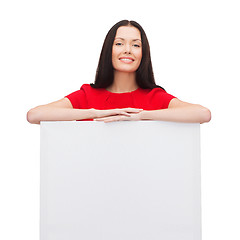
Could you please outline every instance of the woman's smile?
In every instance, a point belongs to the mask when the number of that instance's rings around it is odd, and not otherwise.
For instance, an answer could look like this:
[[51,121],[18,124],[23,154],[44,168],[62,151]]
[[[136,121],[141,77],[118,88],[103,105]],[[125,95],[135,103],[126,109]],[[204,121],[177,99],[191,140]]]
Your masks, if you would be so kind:
[[127,57],[123,57],[119,59],[121,62],[129,64],[133,62],[135,60],[133,58]]

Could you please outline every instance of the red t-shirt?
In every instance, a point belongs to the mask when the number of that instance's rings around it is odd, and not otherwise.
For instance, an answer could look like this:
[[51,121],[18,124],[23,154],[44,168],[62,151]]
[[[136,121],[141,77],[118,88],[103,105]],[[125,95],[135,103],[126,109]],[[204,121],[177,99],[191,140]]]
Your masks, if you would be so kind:
[[[134,108],[140,108],[144,110],[151,110],[164,109],[168,108],[169,102],[175,97],[167,93],[167,92],[160,88],[149,89],[145,89],[139,88],[134,91],[123,93],[113,93],[103,88],[96,89],[91,87],[90,84],[83,84],[80,89],[64,97],[69,99],[73,107],[77,109],[88,109],[92,108],[102,110],[118,108],[125,108],[129,107]],[[83,119],[86,120],[94,120],[92,119]]]

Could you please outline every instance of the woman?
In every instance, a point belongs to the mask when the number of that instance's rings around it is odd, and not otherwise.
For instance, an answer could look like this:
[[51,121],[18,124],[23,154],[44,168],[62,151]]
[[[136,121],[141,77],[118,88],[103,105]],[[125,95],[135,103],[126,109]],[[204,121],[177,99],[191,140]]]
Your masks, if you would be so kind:
[[27,120],[31,123],[39,124],[42,121],[60,121],[83,120],[92,120],[108,122],[124,120],[132,121],[139,120],[155,120],[200,123],[209,122],[211,118],[211,114],[209,110],[201,105],[184,102],[169,94],[161,87],[155,84],[150,55],[150,47],[145,32],[137,22],[133,21],[124,20],[115,24],[109,31],[105,39],[101,53],[97,70],[94,84],[83,84],[80,90],[72,93],[57,101],[44,105],[38,106],[28,111],[27,116]]

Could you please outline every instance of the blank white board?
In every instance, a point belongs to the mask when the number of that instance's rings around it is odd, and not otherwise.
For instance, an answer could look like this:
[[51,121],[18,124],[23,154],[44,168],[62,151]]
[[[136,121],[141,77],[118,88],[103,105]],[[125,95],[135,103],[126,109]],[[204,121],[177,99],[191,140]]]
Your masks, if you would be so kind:
[[201,240],[201,214],[200,137],[200,124],[190,123],[182,123],[155,121],[122,121],[109,123],[88,121],[68,121],[64,122],[41,122],[41,165],[40,234],[40,240]]

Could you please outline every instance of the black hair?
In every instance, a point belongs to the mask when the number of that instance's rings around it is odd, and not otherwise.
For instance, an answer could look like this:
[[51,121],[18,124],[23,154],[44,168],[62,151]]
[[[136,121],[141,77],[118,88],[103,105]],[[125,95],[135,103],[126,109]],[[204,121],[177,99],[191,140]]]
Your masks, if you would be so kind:
[[100,56],[98,65],[95,78],[95,82],[90,84],[94,88],[106,88],[112,84],[114,79],[114,69],[112,63],[112,48],[113,44],[116,34],[118,28],[122,26],[131,26],[135,27],[139,30],[141,34],[142,48],[142,57],[141,62],[136,72],[136,82],[139,87],[145,89],[162,88],[164,91],[165,89],[160,86],[156,85],[153,72],[150,54],[150,48],[148,40],[144,30],[137,22],[133,21],[126,20],[122,20],[114,25],[107,34],[105,38]]

